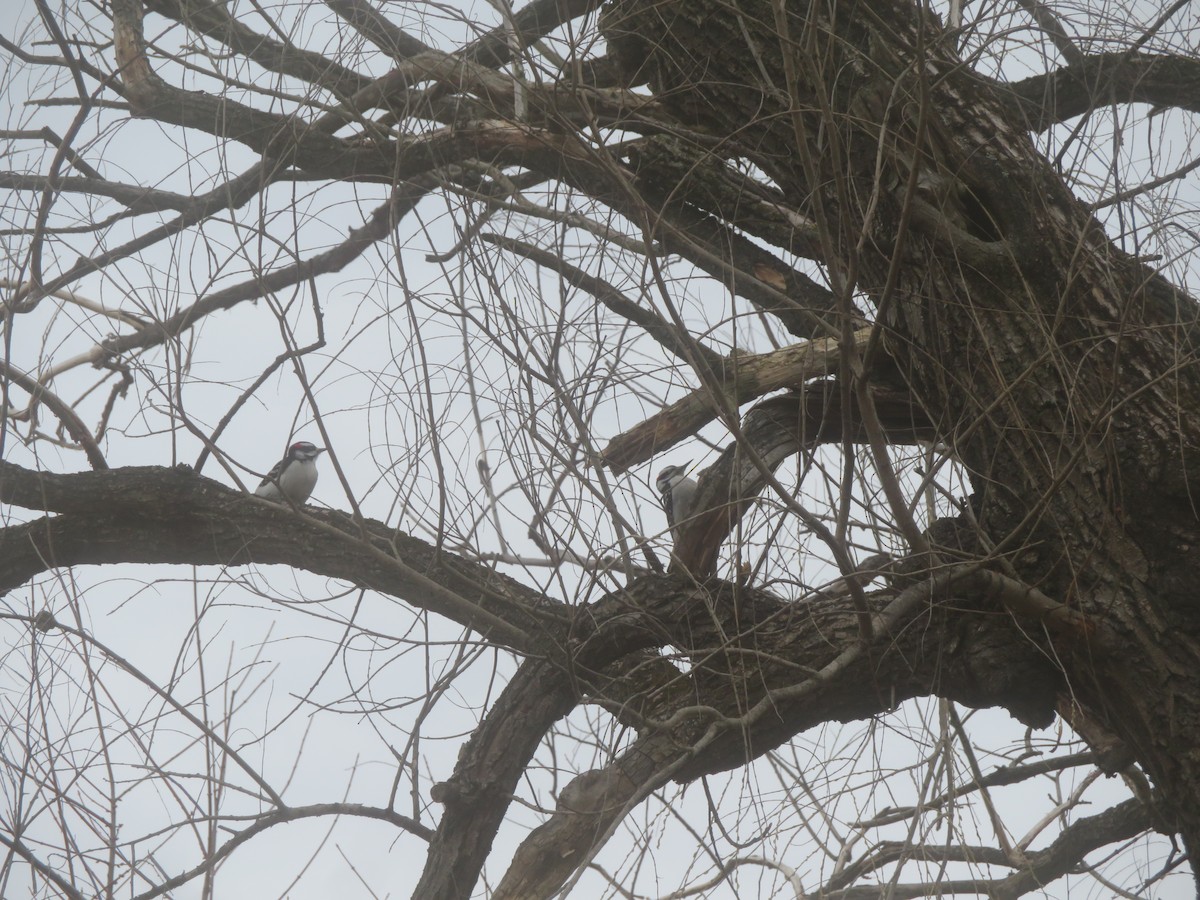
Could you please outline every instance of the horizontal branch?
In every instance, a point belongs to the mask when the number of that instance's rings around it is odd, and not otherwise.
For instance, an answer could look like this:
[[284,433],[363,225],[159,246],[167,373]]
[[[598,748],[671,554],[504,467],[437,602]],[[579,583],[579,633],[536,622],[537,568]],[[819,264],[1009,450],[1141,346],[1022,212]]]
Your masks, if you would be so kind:
[[561,604],[486,566],[477,565],[371,519],[359,524],[342,512],[305,507],[302,514],[241,493],[182,468],[134,467],[88,473],[54,474],[33,471],[0,460],[0,502],[59,514],[0,529],[0,594],[56,567],[132,562],[231,566],[278,564],[342,580],[403,599],[412,606],[442,615],[504,646],[531,651],[563,624],[567,613]]
[[[960,894],[980,895],[997,900],[1013,900],[1042,889],[1053,881],[1078,869],[1088,853],[1114,843],[1132,838],[1152,827],[1151,812],[1139,800],[1128,800],[1097,815],[1077,820],[1069,825],[1048,848],[1028,855],[1024,865],[1019,871],[1000,879],[943,880],[925,883],[895,883],[889,888],[888,897],[914,898]],[[830,900],[878,900],[879,886],[856,886],[837,890],[822,891],[821,896]],[[959,857],[956,848],[923,846],[910,848],[909,858],[953,860]],[[971,861],[1001,865],[1003,861],[994,857],[995,849],[989,849],[987,853]],[[891,860],[880,860],[881,865]]]
[[1049,73],[996,87],[1002,97],[1007,96],[1017,107],[1032,129],[1042,131],[1063,121],[1113,103],[1143,103],[1200,112],[1200,60],[1188,57],[1115,51],[1108,53],[1087,55],[1077,63],[1061,67]]
[[12,172],[0,172],[0,188],[10,190],[43,191],[48,189],[68,193],[77,193],[116,200],[134,214],[156,214],[171,210],[185,212],[196,209],[202,202],[195,197],[141,186],[109,181],[92,177],[70,176],[51,178],[47,176],[21,174]]

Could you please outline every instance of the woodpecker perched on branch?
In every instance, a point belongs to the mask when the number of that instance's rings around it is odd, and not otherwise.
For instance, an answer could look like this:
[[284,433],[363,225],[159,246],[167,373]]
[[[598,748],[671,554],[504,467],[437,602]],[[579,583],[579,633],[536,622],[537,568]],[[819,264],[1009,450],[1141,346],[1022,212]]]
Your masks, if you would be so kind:
[[697,488],[697,482],[686,474],[691,462],[681,466],[667,466],[657,475],[656,486],[660,495],[660,501],[665,511],[673,538],[677,539],[678,535],[677,527],[688,519],[692,512],[693,501]]
[[312,493],[318,478],[316,459],[325,450],[305,441],[301,441],[291,445],[283,459],[278,462],[265,477],[255,491],[256,495],[270,500],[279,501],[287,500],[296,505],[303,504]]

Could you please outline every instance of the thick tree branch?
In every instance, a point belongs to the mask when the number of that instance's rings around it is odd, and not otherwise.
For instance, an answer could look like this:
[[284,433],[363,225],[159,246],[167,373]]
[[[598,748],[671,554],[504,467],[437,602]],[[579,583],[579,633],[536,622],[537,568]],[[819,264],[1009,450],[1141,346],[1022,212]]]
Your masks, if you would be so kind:
[[344,513],[305,507],[303,515],[232,490],[187,470],[147,467],[65,475],[34,472],[0,460],[0,502],[61,513],[0,530],[0,592],[11,590],[44,571],[63,566],[127,562],[214,565],[281,564],[343,580],[407,600],[415,607],[438,613],[505,645],[531,651],[560,626],[566,614],[560,604],[487,567],[473,564],[376,521],[364,521],[363,530]]
[[1200,112],[1200,60],[1179,56],[1114,51],[1110,53],[1088,55],[1081,60],[1048,73],[997,87],[999,94],[1014,103],[1031,129],[1041,131],[1066,120],[1113,103],[1145,103]]
[[434,787],[431,798],[443,804],[444,809],[413,897],[469,898],[522,775],[545,732],[575,706],[575,687],[557,665],[541,660],[529,660],[518,670],[460,754],[452,780]]
[[674,733],[664,732],[644,736],[609,766],[584,773],[571,780],[560,792],[554,813],[522,842],[493,896],[495,900],[523,900],[527,898],[553,896],[581,866],[586,864],[607,839],[612,828],[652,791],[667,781],[672,767],[687,751],[678,744]]
[[410,35],[392,22],[377,9],[365,0],[325,0],[327,6],[392,59],[398,62],[431,50],[430,46]]
[[1067,62],[1071,64],[1081,63],[1085,59],[1085,55],[1067,33],[1062,21],[1048,5],[1038,0],[1018,0],[1020,6],[1027,10],[1038,25],[1046,34]]
[[680,596],[667,593],[663,600],[644,593],[638,606],[655,619],[667,642],[685,649],[695,665],[690,675],[667,686],[655,684],[636,743],[608,767],[582,774],[562,791],[556,811],[524,841],[497,892],[499,898],[550,896],[594,853],[624,816],[651,791],[672,779],[682,782],[744,764],[817,723],[871,716],[910,697],[936,693],[973,706],[1002,704],[1024,719],[1045,724],[1051,716],[1058,676],[1035,645],[1013,625],[967,611],[973,604],[948,588],[953,579],[942,574],[899,595],[875,597],[874,648],[860,645],[857,611],[843,598],[817,598],[805,603],[783,604],[763,593],[727,586],[700,603],[679,606]]

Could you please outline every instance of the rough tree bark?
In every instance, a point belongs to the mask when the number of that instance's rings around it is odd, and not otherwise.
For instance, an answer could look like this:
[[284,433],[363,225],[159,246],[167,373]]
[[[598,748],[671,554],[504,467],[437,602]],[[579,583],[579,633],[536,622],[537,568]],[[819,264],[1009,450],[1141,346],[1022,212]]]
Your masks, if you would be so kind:
[[1155,779],[1170,819],[1194,854],[1200,850],[1200,627],[1193,586],[1200,582],[1200,527],[1189,492],[1200,434],[1200,385],[1190,333],[1197,305],[1116,246],[1035,147],[1004,96],[973,74],[954,52],[954,37],[936,18],[905,1],[825,4],[675,2],[648,4],[625,0],[606,11],[604,30],[632,81],[644,80],[680,119],[735,143],[821,224],[828,259],[844,283],[872,296],[886,331],[884,344],[919,404],[970,470],[976,490],[975,512],[988,546],[1021,580],[1083,612],[1088,629],[1108,634],[1103,651],[1084,633],[1057,645],[1069,689],[1086,710],[1123,738]]

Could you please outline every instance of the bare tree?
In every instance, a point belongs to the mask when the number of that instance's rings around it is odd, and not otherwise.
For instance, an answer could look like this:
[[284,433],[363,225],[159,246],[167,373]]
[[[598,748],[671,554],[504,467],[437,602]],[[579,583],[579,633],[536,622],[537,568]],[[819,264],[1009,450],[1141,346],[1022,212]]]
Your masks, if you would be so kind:
[[[1070,883],[1131,897],[1190,890],[1189,857],[1200,849],[1200,530],[1192,473],[1200,474],[1200,375],[1195,344],[1200,13],[1192,5],[862,2],[546,0],[469,12],[348,0],[268,5],[208,0],[34,1],[27,23],[2,38],[7,96],[0,425],[0,587],[4,633],[0,895],[221,897],[250,872],[278,878],[271,891],[330,895],[321,867],[335,865],[340,893],[412,891],[414,897],[689,896],[1023,896]],[[294,432],[330,448],[315,506],[278,505],[248,494]],[[653,473],[692,458],[699,487],[672,540],[656,501]]]

